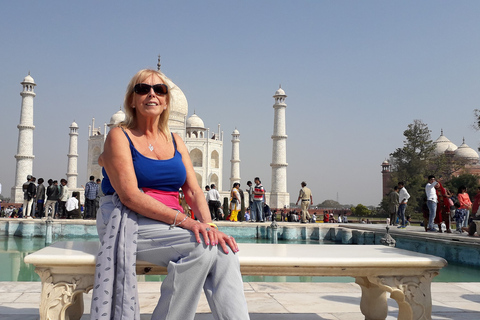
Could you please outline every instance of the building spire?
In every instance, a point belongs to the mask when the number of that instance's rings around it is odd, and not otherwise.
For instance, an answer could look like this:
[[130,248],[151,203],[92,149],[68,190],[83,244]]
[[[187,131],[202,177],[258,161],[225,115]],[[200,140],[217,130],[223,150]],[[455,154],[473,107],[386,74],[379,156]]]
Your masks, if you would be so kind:
[[159,53],[158,58],[157,67],[157,71],[160,71],[161,67],[161,62],[160,64],[161,57]]

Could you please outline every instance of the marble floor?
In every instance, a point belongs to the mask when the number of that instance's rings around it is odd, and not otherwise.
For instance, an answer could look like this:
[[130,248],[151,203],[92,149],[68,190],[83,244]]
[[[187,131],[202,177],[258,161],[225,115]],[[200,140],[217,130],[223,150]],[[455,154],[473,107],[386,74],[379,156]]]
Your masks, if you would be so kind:
[[[288,320],[292,319],[305,320],[356,320],[364,319],[359,308],[360,296],[361,292],[359,286],[353,283],[257,283],[252,282],[243,284],[252,320]],[[443,319],[462,320],[480,319],[480,283],[432,283],[433,308],[432,319],[439,320]],[[41,286],[40,282],[0,282],[0,319],[13,320],[34,320],[39,318],[38,313]],[[139,282],[139,291],[142,319],[149,319],[158,299],[160,283],[148,282]],[[206,300],[203,296],[197,308],[196,320],[213,320]],[[398,309],[394,300],[389,299],[389,315],[387,319],[396,319]],[[86,313],[81,320],[87,320],[91,294],[84,296]]]

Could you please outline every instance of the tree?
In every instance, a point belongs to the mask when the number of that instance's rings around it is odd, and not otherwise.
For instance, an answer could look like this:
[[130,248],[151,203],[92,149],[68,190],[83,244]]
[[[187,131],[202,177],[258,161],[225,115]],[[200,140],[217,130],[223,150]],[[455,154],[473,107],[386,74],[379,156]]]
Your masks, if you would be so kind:
[[473,203],[473,199],[476,193],[479,186],[478,176],[477,175],[467,174],[462,174],[457,177],[455,177],[446,182],[445,185],[452,193],[456,194],[460,186],[464,186],[467,187],[467,191]]
[[403,133],[406,139],[402,148],[397,148],[394,152],[390,154],[392,166],[392,181],[403,181],[411,197],[408,202],[407,211],[410,215],[416,211],[420,211],[420,208],[424,194],[425,177],[432,173],[427,172],[427,171],[435,146],[431,138],[430,131],[427,125],[420,120],[414,120]]
[[353,215],[356,216],[360,217],[367,216],[371,215],[371,210],[370,210],[365,206],[361,204],[359,204],[355,207],[352,207],[351,210]]
[[338,202],[333,200],[325,200],[320,204],[316,205],[320,208],[340,208],[344,207]]

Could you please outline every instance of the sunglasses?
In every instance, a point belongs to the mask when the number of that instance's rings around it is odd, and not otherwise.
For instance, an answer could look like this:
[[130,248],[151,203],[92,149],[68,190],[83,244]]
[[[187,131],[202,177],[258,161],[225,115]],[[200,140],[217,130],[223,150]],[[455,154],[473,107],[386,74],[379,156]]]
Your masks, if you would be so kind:
[[154,91],[157,95],[164,95],[168,93],[168,89],[167,85],[163,84],[150,85],[143,83],[139,83],[134,86],[134,92],[141,95],[144,95],[148,94],[151,90],[152,87]]

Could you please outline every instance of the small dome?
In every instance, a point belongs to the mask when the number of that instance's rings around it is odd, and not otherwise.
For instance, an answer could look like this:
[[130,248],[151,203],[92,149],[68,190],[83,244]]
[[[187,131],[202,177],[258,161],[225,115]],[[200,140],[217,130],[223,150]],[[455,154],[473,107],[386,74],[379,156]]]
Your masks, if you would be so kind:
[[24,79],[22,83],[35,83],[33,77],[29,76],[31,75],[29,73]]
[[472,160],[476,160],[478,163],[479,158],[480,158],[477,152],[473,149],[468,146],[465,142],[465,140],[463,140],[463,142],[461,146],[455,151],[455,156],[459,158],[467,159]]
[[71,123],[70,128],[78,128],[78,125],[75,121]]
[[457,146],[453,143],[447,138],[443,135],[443,131],[442,129],[440,137],[434,142],[436,146],[434,151],[436,155],[438,155],[442,154],[446,151],[453,151],[457,150]]
[[232,134],[235,135],[239,135],[239,131],[236,129],[235,129]]
[[275,93],[274,97],[275,96],[286,96],[285,91],[281,88],[279,88]]
[[389,165],[389,161],[388,160],[384,160],[382,164],[385,165]]
[[110,120],[109,126],[114,126],[125,120],[125,114],[121,109],[114,114],[112,116]]
[[194,113],[194,114],[187,119],[186,123],[186,127],[189,128],[205,128],[203,120]]

